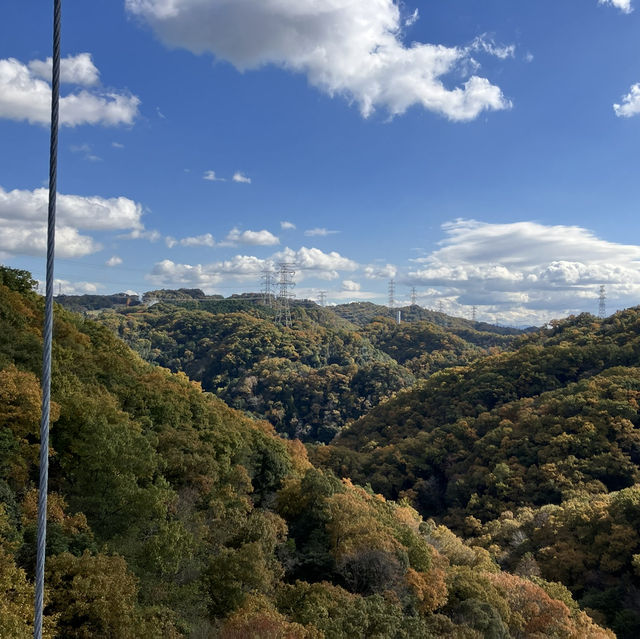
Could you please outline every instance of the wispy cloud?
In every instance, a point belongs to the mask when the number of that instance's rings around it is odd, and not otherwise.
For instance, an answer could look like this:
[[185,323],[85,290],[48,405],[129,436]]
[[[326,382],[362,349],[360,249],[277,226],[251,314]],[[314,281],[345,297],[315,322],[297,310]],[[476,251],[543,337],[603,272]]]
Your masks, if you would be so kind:
[[207,181],[220,182],[224,182],[227,180],[224,178],[218,177],[215,171],[211,170],[207,170],[203,175],[203,179]]
[[252,182],[251,178],[245,175],[241,172],[235,172],[232,178],[233,182],[247,184],[251,184]]
[[123,263],[123,259],[119,257],[114,255],[104,263],[109,267],[114,267],[119,265]]
[[187,237],[178,240],[170,236],[165,237],[165,244],[170,248],[178,245],[188,247],[200,246],[215,247],[215,240],[212,234],[207,233],[199,236]]
[[312,229],[305,230],[304,235],[308,237],[324,237],[332,235],[339,233],[339,231],[335,230],[331,230],[324,228],[314,228]]
[[280,224],[282,230],[294,230],[296,229],[296,225],[289,221],[281,221]]

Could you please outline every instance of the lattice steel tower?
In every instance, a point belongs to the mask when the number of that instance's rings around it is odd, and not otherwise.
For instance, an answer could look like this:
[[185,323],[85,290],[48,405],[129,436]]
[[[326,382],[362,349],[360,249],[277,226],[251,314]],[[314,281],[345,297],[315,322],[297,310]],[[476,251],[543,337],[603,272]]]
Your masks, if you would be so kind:
[[474,305],[472,308],[472,321],[475,322],[476,322],[477,312],[477,306]]
[[279,272],[279,292],[277,300],[277,307],[276,322],[288,327],[291,326],[290,300],[295,295],[289,290],[296,286],[293,280],[295,272],[293,263],[282,262],[278,264]]
[[389,296],[389,300],[388,304],[389,308],[394,308],[395,304],[395,281],[396,280],[392,279],[389,282],[388,290]]
[[412,287],[411,292],[411,305],[413,306],[417,305],[417,295],[416,288],[414,287]]
[[319,294],[319,302],[320,306],[324,307],[326,306],[327,296],[327,291],[320,291]]
[[261,279],[262,283],[262,299],[264,306],[273,307],[274,297],[274,285],[275,275],[274,271],[269,268],[267,268],[262,271]]
[[599,291],[599,304],[598,317],[602,319],[606,318],[606,290],[604,285],[601,285]]

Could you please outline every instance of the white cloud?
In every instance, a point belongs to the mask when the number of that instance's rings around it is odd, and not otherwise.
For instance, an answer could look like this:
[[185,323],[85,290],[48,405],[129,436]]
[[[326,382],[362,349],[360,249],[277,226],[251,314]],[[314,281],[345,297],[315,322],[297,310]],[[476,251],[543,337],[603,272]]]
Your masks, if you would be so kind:
[[230,245],[242,244],[258,246],[271,246],[279,244],[280,242],[279,238],[267,230],[253,231],[251,230],[241,231],[237,228],[234,228],[228,233],[225,244]]
[[372,279],[392,279],[396,277],[398,271],[397,267],[391,264],[387,264],[383,266],[377,265],[369,265],[364,268],[364,273],[367,278]]
[[[57,194],[57,224],[56,235],[57,253],[62,257],[78,257],[95,252],[102,247],[90,237],[80,234],[78,230],[109,231],[132,229],[132,232],[144,232],[141,220],[143,212],[141,205],[125,197],[107,198],[96,196],[84,196]],[[43,255],[46,251],[46,226],[48,206],[48,189],[40,188],[32,191],[18,190],[7,191],[0,187],[0,251],[12,254]]]
[[135,240],[142,239],[147,240],[151,242],[156,242],[162,238],[161,234],[156,230],[133,229],[130,233],[118,235],[118,239]]
[[117,142],[113,141],[115,142],[112,142],[112,147],[119,149],[121,149],[125,148],[124,144]]
[[179,264],[167,259],[157,263],[147,278],[157,286],[181,286],[198,287],[210,292],[223,282],[254,282],[258,284],[260,275],[265,268],[270,267],[279,262],[288,262],[293,264],[296,272],[295,280],[300,281],[309,275],[324,279],[337,279],[339,275],[338,271],[355,271],[358,267],[357,263],[335,252],[325,253],[318,249],[302,247],[298,251],[288,248],[266,259],[245,255],[237,255],[230,259],[203,265]]
[[123,259],[119,257],[114,255],[104,263],[110,267],[114,267],[119,265],[123,263]]
[[[5,118],[39,124],[49,124],[50,120],[51,88],[49,83],[41,78],[49,63],[35,60],[25,64],[13,58],[0,59],[0,118]],[[85,88],[60,97],[60,121],[61,125],[74,126],[85,124],[99,124],[109,126],[124,124],[131,125],[137,116],[140,101],[136,96],[110,91],[89,90]],[[78,56],[66,58],[65,77],[67,81],[87,86],[97,82],[97,72],[88,54],[82,54]]]
[[407,283],[438,287],[441,295],[463,306],[478,305],[485,317],[516,324],[543,322],[555,316],[586,310],[597,311],[597,286],[605,283],[609,295],[623,306],[635,305],[640,294],[640,246],[617,244],[600,239],[587,229],[575,226],[547,226],[533,222],[522,222],[507,224],[492,224],[469,220],[459,220],[442,225],[447,237],[440,243],[441,247],[429,256],[413,260],[420,265],[408,275]]
[[631,88],[629,93],[622,98],[622,104],[614,104],[614,111],[618,117],[631,117],[640,114],[640,83],[636,83]]
[[[81,281],[73,282],[63,279],[54,279],[54,294],[71,295],[96,294],[103,286],[98,283]],[[39,287],[44,288],[45,282],[38,281]]]
[[361,290],[361,285],[358,283],[352,280],[343,280],[342,283],[342,291],[356,292]]
[[205,180],[210,181],[214,181],[214,182],[218,181],[222,182],[227,181],[223,178],[221,178],[217,176],[215,171],[211,170],[209,170],[204,173],[203,178]]
[[[0,250],[3,254],[16,255],[42,256],[46,255],[47,231],[46,223],[22,223],[15,220],[8,220],[0,217]],[[80,234],[76,229],[66,226],[57,226],[56,231],[56,256],[66,258],[73,258],[85,256],[101,249],[101,245],[97,243],[90,237]]]
[[[456,121],[472,120],[484,111],[505,109],[511,106],[499,87],[474,74],[459,86],[447,87],[444,79],[454,71],[479,66],[470,58],[475,48],[416,43],[406,46],[402,40],[402,27],[419,16],[403,16],[400,6],[391,0],[215,0],[125,0],[128,11],[149,23],[166,45],[186,48],[197,54],[211,51],[217,58],[229,61],[240,70],[255,69],[270,63],[306,75],[310,83],[332,96],[341,95],[358,104],[363,115],[368,116],[378,107],[386,109],[392,115],[401,114],[415,104]],[[482,47],[481,52],[489,55],[503,54],[505,47],[494,50]]]
[[474,40],[469,48],[473,51],[483,52],[503,60],[515,57],[515,45],[497,45],[493,39],[488,37],[485,33]]
[[325,228],[315,228],[304,231],[304,235],[308,237],[324,237],[335,234],[339,233],[339,231],[333,230],[329,230]]
[[419,10],[416,8],[413,13],[405,19],[404,24],[405,27],[409,27],[416,23],[418,21],[419,17]]
[[632,12],[633,8],[631,4],[631,0],[598,0],[598,4],[605,5],[611,5],[618,8],[624,13],[628,14]]
[[183,286],[203,288],[207,292],[212,292],[218,284],[226,280],[241,281],[253,280],[257,282],[260,274],[268,262],[253,256],[246,256],[238,255],[228,260],[202,265],[179,264],[167,259],[155,264],[153,270],[146,278],[158,286]]
[[82,153],[86,159],[93,162],[102,161],[102,158],[92,153],[92,149],[90,145],[86,143],[79,145],[72,145],[68,148],[74,153]]
[[308,271],[323,279],[338,279],[340,276],[339,271],[356,271],[359,265],[354,261],[335,252],[326,253],[316,248],[301,247],[298,251],[287,248],[273,256],[274,261],[279,262],[289,262],[295,264],[298,271]]
[[233,182],[239,183],[250,184],[251,184],[252,180],[241,172],[235,172],[232,178]]
[[188,237],[177,240],[170,236],[165,237],[165,241],[168,247],[172,248],[177,245],[189,247],[200,246],[215,247],[215,240],[211,233],[207,233],[202,235],[193,237]]
[[[68,56],[60,60],[60,79],[61,83],[67,83],[88,86],[96,85],[99,81],[99,70],[95,67],[90,53],[81,53],[74,56]],[[37,60],[33,60],[28,63],[28,68],[34,76],[47,81],[51,80],[52,74],[52,58],[50,57],[45,61]]]
[[[57,220],[62,224],[84,229],[99,230],[142,229],[141,219],[143,212],[142,205],[124,197],[106,198],[97,196],[57,195]],[[48,207],[48,189],[40,188],[32,191],[18,190],[6,191],[0,186],[0,217],[25,222],[46,220]]]
[[[97,231],[114,231],[131,229],[131,233],[145,233],[141,218],[143,213],[141,205],[125,197],[104,198],[97,196],[66,195],[60,192],[57,197],[56,226],[56,254],[62,257],[80,257],[100,250],[101,245],[89,236],[80,234],[80,230]],[[6,191],[0,185],[0,251],[6,254],[17,255],[42,255],[46,252],[47,224],[47,214],[49,202],[49,189],[20,190]]]
[[291,222],[287,221],[281,221],[280,224],[282,230],[294,230],[296,229],[296,225]]

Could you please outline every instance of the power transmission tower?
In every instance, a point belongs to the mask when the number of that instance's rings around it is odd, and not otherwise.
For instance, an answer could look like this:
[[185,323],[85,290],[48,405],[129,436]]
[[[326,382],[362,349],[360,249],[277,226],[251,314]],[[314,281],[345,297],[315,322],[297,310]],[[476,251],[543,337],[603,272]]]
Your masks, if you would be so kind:
[[389,296],[389,302],[388,304],[389,308],[394,308],[395,304],[395,281],[396,280],[392,279],[389,282],[388,290]]
[[475,322],[476,322],[477,312],[477,306],[474,305],[472,308],[472,321]]
[[599,306],[598,317],[602,319],[606,318],[606,290],[604,285],[601,285],[599,291]]
[[439,300],[437,306],[437,312],[442,313],[443,313],[443,304],[442,300]]
[[326,306],[327,292],[325,291],[320,291],[319,294],[319,302],[320,306],[324,307]]
[[417,305],[417,295],[416,288],[414,287],[412,287],[411,292],[411,305],[413,306]]
[[292,278],[295,275],[294,264],[283,262],[278,264],[279,270],[279,294],[277,300],[277,307],[276,322],[288,327],[291,325],[290,299],[294,296],[289,290],[296,286]]
[[273,292],[274,284],[274,279],[275,273],[270,269],[264,269],[261,276],[262,286],[262,294],[263,304],[272,308],[273,304],[274,290]]

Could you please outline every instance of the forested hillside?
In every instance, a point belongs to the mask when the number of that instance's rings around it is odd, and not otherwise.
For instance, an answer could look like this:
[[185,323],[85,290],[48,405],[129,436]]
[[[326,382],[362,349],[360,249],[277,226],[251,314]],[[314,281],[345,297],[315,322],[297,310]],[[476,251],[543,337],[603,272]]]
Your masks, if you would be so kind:
[[[331,308],[323,308],[311,303],[293,306],[293,325],[289,329],[276,323],[273,310],[239,297],[220,300],[197,300],[157,304],[149,308],[126,308],[100,314],[97,319],[124,340],[146,360],[185,373],[232,406],[269,421],[280,434],[306,441],[327,443],[347,424],[362,416],[384,399],[447,366],[466,364],[486,354],[507,348],[515,337],[499,333],[479,331],[465,325],[451,330],[426,321],[398,324],[388,317],[388,308],[374,307],[387,315],[374,315],[371,321],[360,327],[343,318]],[[166,291],[165,299],[172,299]]]
[[507,569],[563,582],[583,604],[624,638],[640,635],[640,438],[638,406],[640,392],[640,309],[629,309],[602,321],[588,314],[555,323],[549,328],[519,339],[518,348],[481,359],[467,366],[443,370],[376,408],[339,435],[330,446],[316,448],[313,460],[390,498],[406,498],[426,517],[435,517],[472,542],[483,546]]
[[[57,308],[53,357],[53,409],[45,630],[47,638],[111,637],[118,639],[169,637],[273,638],[461,638],[542,636],[604,638],[613,635],[595,625],[560,584],[501,572],[487,550],[469,547],[446,528],[425,521],[405,502],[396,504],[310,465],[301,443],[279,440],[265,422],[256,422],[231,409],[184,376],[145,363],[101,325]],[[42,300],[30,291],[32,282],[25,272],[0,270],[0,636],[18,639],[31,636],[35,535]]]

